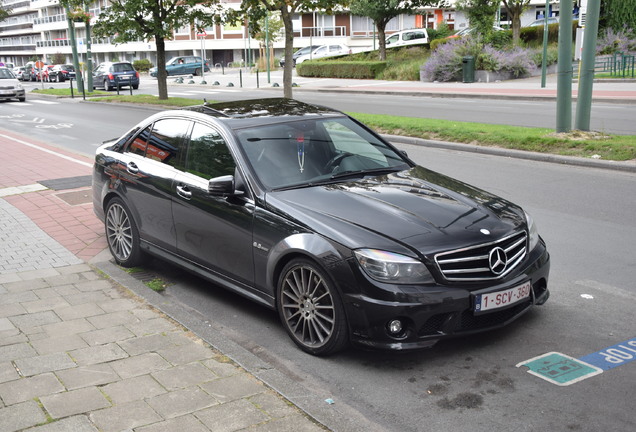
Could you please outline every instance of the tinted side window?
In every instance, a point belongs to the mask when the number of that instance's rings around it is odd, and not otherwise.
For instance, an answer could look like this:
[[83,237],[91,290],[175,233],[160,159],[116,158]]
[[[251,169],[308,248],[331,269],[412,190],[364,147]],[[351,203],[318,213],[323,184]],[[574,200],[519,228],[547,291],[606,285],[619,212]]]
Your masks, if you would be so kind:
[[151,126],[148,126],[137,135],[128,145],[124,150],[124,152],[128,152],[140,155],[140,156],[144,156],[146,151],[147,144],[149,136],[150,136]]
[[190,143],[188,149],[186,164],[186,171],[206,179],[209,179],[225,175],[233,175],[235,170],[235,163],[227,145],[223,139],[217,131],[205,125],[195,123],[191,136]]
[[398,42],[399,38],[399,35],[393,35],[386,40],[386,44],[392,44]]
[[163,119],[154,123],[151,135],[146,152],[146,157],[166,163],[172,166],[179,167],[179,162],[184,144],[184,140],[188,135],[191,125],[191,121],[180,119]]

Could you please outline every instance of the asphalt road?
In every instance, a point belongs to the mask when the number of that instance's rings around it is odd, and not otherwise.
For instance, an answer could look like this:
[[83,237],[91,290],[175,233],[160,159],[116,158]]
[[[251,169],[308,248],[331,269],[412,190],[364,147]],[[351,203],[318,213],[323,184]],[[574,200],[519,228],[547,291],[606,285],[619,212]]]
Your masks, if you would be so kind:
[[[181,305],[187,316],[174,318],[195,322],[201,336],[210,340],[221,335],[261,358],[264,369],[278,370],[306,390],[288,397],[308,411],[330,409],[354,419],[337,430],[431,431],[436,430],[507,431],[566,430],[587,431],[636,429],[636,416],[633,409],[636,362],[628,363],[566,387],[557,386],[528,373],[525,367],[517,368],[517,363],[554,351],[578,358],[636,337],[636,323],[633,318],[636,273],[633,246],[636,241],[635,174],[544,163],[402,145],[416,162],[476,185],[523,205],[534,217],[552,255],[551,297],[547,304],[530,312],[510,327],[488,334],[442,342],[432,349],[412,353],[372,352],[353,349],[329,358],[314,358],[299,351],[285,334],[274,313],[161,263],[154,268],[172,283],[163,295],[162,301]],[[41,141],[91,155],[98,142],[118,135],[149,112],[143,109],[63,102],[59,104],[0,104],[1,125]],[[305,406],[311,394],[322,406]],[[327,406],[325,400],[333,398],[334,404]]]
[[[556,101],[545,101],[424,97],[407,97],[403,95],[388,95],[327,93],[308,90],[311,86],[301,87],[294,89],[294,97],[302,101],[324,105],[348,112],[360,112],[461,121],[517,126],[555,128],[556,124]],[[236,87],[190,85],[186,84],[174,85],[172,76],[168,81],[169,87],[169,95],[192,98],[202,102],[204,97],[210,101],[221,101],[282,96],[282,88],[275,89],[268,85],[263,74],[261,74],[261,89],[256,89],[253,82],[250,88],[239,88],[239,83],[236,77],[222,79],[224,83],[234,81]],[[616,104],[594,102],[592,106],[590,125],[592,130],[625,135],[636,135],[636,104]],[[157,94],[156,78],[142,77],[140,88],[136,93]],[[68,83],[45,83],[45,87],[68,87]],[[27,88],[42,88],[42,83],[24,83]],[[121,93],[128,94],[128,89],[124,88]],[[208,84],[216,78],[208,77]],[[576,107],[573,103],[573,119]]]

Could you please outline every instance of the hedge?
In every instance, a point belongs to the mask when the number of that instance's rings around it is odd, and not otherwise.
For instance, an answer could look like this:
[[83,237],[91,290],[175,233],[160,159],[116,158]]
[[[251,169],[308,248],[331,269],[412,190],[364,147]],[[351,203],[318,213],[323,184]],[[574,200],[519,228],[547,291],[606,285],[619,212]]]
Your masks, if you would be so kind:
[[309,77],[349,78],[354,79],[374,79],[387,67],[387,62],[383,61],[331,61],[327,62],[315,61],[306,61],[296,66],[298,76]]

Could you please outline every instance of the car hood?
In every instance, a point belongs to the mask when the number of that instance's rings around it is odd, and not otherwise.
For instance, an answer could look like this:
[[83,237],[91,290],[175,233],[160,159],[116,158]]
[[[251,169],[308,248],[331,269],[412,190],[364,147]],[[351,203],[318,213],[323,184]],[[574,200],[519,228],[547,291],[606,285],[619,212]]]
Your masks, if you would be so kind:
[[395,249],[395,242],[406,248],[424,254],[493,241],[525,225],[523,210],[508,201],[469,185],[418,166],[406,171],[342,183],[271,192],[266,199],[270,208],[284,213],[309,229],[351,248],[368,247]]

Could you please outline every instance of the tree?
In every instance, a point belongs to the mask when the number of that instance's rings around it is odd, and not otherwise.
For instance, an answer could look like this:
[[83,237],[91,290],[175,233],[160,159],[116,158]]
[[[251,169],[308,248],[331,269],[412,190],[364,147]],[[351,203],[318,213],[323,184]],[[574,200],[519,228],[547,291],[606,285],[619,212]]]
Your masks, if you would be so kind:
[[157,74],[159,99],[168,99],[165,65],[165,41],[171,39],[175,29],[196,24],[201,29],[220,22],[221,18],[218,7],[220,0],[111,0],[111,6],[101,12],[94,26],[94,31],[97,36],[105,37],[114,35],[114,42],[121,43],[133,41],[154,39],[156,45],[157,61]]
[[512,34],[513,44],[518,45],[520,40],[521,16],[528,7],[531,0],[502,0],[503,3],[508,13],[508,15],[512,23]]
[[[600,27],[603,28],[610,28],[616,32],[627,29],[636,30],[636,0],[601,0]],[[599,1],[597,0],[588,0],[591,1]]]
[[285,62],[283,74],[283,89],[285,98],[292,98],[293,47],[293,42],[294,38],[292,18],[293,14],[301,12],[319,10],[325,13],[332,13],[335,6],[342,6],[346,4],[348,0],[242,0],[240,14],[241,16],[246,18],[250,24],[250,28],[253,34],[260,31],[259,21],[266,16],[268,11],[276,11],[280,12],[285,31]]
[[1,22],[7,18],[10,14],[12,10],[3,5],[0,5],[0,22]]
[[379,56],[380,60],[386,60],[386,44],[385,29],[390,20],[402,14],[414,14],[419,8],[433,4],[441,3],[438,0],[351,0],[350,11],[353,15],[363,16],[371,19],[378,30],[379,48]]
[[469,25],[475,29],[476,33],[486,40],[493,31],[493,27],[495,20],[495,16],[500,4],[500,0],[458,0],[456,4],[457,9],[466,12],[469,20]]

